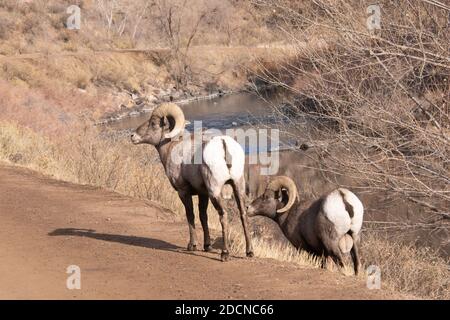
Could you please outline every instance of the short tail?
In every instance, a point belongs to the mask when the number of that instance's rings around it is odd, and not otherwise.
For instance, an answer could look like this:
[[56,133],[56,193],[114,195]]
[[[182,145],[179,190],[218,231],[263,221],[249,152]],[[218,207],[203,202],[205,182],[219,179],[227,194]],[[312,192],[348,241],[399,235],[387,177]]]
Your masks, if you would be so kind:
[[232,156],[228,150],[226,143],[224,139],[222,139],[222,141],[225,157],[225,161],[228,168],[229,169],[231,169],[232,165]]
[[340,189],[338,189],[344,203],[345,207],[346,210],[350,217],[351,218],[355,217],[354,216],[354,209],[352,205],[348,202],[343,191]]

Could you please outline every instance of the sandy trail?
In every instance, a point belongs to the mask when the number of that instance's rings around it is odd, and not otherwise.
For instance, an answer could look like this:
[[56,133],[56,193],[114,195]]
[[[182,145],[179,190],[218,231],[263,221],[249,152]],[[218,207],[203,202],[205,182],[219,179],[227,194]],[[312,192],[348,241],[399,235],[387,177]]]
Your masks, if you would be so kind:
[[[381,290],[368,290],[363,280],[344,276],[335,272],[299,267],[267,259],[248,259],[235,257],[228,263],[220,263],[218,253],[188,252],[184,250],[188,237],[187,224],[174,221],[171,213],[163,210],[153,203],[133,199],[100,189],[52,180],[25,169],[0,165],[0,298],[5,299],[233,299],[371,299],[402,298],[402,296]],[[70,264],[81,267],[81,290],[66,289],[66,269]]]

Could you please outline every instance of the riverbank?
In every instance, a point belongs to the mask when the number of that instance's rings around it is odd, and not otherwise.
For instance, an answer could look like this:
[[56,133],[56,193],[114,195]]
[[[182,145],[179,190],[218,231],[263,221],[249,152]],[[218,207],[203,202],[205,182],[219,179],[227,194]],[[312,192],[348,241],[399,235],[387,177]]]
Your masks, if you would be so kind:
[[137,95],[133,95],[132,99],[134,104],[130,107],[123,106],[119,111],[109,112],[102,116],[101,119],[94,123],[94,126],[105,125],[124,120],[125,118],[138,117],[150,113],[161,103],[166,102],[172,102],[178,105],[184,105],[198,101],[215,99],[227,95],[244,91],[243,90],[239,91],[225,90],[220,90],[210,94],[194,96],[193,94],[184,93],[182,94],[177,94],[175,99],[173,94],[164,92],[164,94],[159,95],[154,98],[150,99]]

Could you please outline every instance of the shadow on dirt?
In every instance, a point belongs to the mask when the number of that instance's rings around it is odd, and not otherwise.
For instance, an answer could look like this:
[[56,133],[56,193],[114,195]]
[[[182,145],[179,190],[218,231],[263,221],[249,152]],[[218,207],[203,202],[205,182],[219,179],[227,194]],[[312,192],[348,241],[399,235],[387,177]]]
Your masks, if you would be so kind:
[[185,249],[162,240],[144,237],[133,236],[113,234],[99,233],[92,229],[70,228],[60,228],[48,233],[49,236],[71,236],[86,237],[98,240],[113,242],[129,245],[161,250],[169,251],[202,257],[213,260],[220,261],[220,259],[207,256],[203,252],[197,251],[188,251]]
[[151,238],[134,236],[112,234],[98,233],[92,229],[60,228],[48,233],[49,236],[72,236],[87,237],[99,240],[107,241],[148,248],[166,250],[178,250],[182,248],[165,241]]

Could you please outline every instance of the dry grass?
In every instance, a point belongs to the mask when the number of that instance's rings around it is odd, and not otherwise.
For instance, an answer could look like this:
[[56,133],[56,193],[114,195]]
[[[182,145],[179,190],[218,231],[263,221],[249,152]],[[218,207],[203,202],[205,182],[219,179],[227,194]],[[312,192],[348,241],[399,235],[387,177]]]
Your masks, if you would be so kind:
[[114,99],[99,92],[88,92],[84,93],[65,87],[59,86],[59,82],[55,82],[51,85],[38,88],[31,88],[25,81],[17,79],[9,81],[0,80],[0,102],[1,108],[0,121],[11,121],[32,129],[37,132],[41,132],[51,137],[58,136],[63,132],[75,131],[75,127],[78,126],[80,116],[90,119],[110,109],[113,104]]
[[[176,84],[172,68],[175,62],[169,49],[160,55],[154,52],[150,54],[130,53],[111,54],[97,51],[107,51],[119,49],[170,48],[175,39],[180,48],[186,46],[198,13],[204,12],[205,16],[198,27],[194,38],[190,40],[192,48],[203,47],[200,51],[186,53],[186,75],[189,81],[187,85],[189,90],[198,90],[210,81],[219,82],[225,86],[232,87],[237,75],[245,80],[245,74],[240,75],[237,71],[242,60],[234,53],[217,55],[216,47],[241,46],[240,51],[246,51],[245,46],[276,41],[273,33],[269,30],[250,4],[215,0],[193,0],[188,7],[180,0],[155,0],[151,10],[148,1],[143,0],[135,1],[124,0],[114,1],[45,1],[41,0],[31,1],[4,0],[0,6],[0,77],[9,81],[20,81],[32,87],[44,87],[52,84],[56,78],[67,88],[88,88],[99,85],[110,89],[133,90],[148,93],[149,85],[170,88]],[[74,4],[79,5],[82,13],[82,24],[80,30],[67,30],[64,25],[68,16],[66,12],[67,7]],[[174,33],[172,38],[168,37],[159,21],[164,21],[166,11],[171,11]],[[26,60],[9,61],[1,55],[11,56],[21,54],[31,54]],[[214,57],[213,64],[204,62],[205,50],[209,58]],[[236,70],[234,78],[229,76],[230,72]],[[108,16],[112,16],[111,24],[106,20]],[[160,12],[156,7],[163,7]]]
[[11,123],[0,122],[0,160],[33,169],[54,178],[76,183],[101,187],[134,197],[159,202],[179,215],[183,212],[181,203],[166,178],[162,167],[156,157],[156,151],[152,148],[139,148],[123,140],[99,138],[96,129],[86,129],[79,134],[75,134],[58,142],[44,138],[30,130]]
[[0,122],[0,159],[13,163],[31,168],[31,169],[51,175],[58,179],[71,180],[71,178],[64,173],[64,169],[59,160],[59,153],[56,147],[47,139],[36,134],[30,129],[18,126],[10,123]]
[[366,232],[362,244],[362,252],[366,267],[371,264],[379,266],[382,272],[382,285],[394,290],[410,294],[427,299],[450,299],[450,288],[449,265],[438,253],[428,248],[420,247],[418,248],[411,244],[405,244],[385,239],[381,236]]
[[[273,241],[269,241],[261,237],[254,237],[252,243],[255,255],[256,256],[262,258],[268,258],[290,263],[293,263],[302,266],[317,268],[321,266],[321,259],[314,256],[302,250],[298,250],[290,244]],[[243,236],[242,227],[237,224],[232,224],[229,233],[231,254],[242,255],[245,251],[245,239]],[[219,224],[214,227],[219,228]]]

